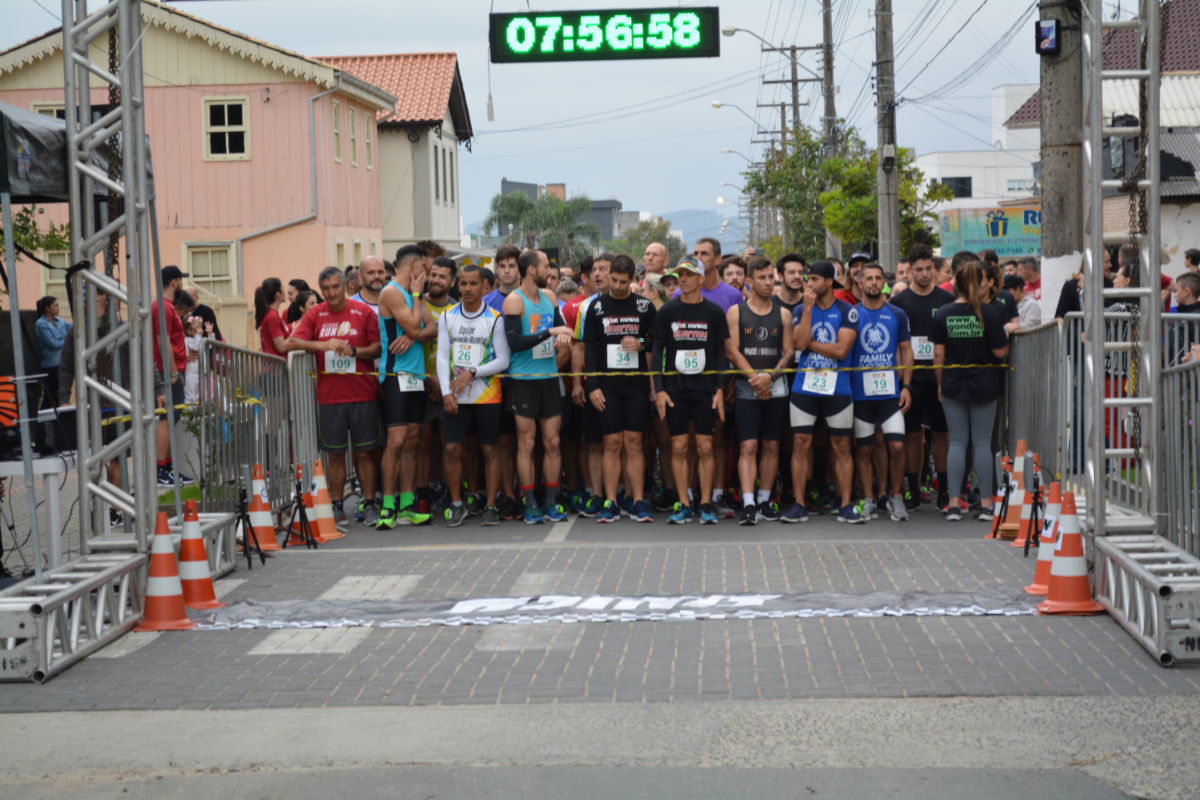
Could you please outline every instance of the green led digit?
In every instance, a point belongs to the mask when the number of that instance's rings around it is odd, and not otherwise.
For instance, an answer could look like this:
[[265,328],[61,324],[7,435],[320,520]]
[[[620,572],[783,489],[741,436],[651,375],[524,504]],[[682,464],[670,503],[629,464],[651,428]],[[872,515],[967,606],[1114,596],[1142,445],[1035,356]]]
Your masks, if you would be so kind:
[[673,39],[673,33],[670,20],[670,14],[665,13],[650,14],[647,30],[649,34],[646,38],[646,42],[652,49],[665,49],[671,46]]
[[601,17],[596,15],[581,16],[576,44],[583,51],[594,51],[600,48],[604,41],[604,32],[600,25]]
[[562,25],[562,18],[558,16],[539,16],[534,19],[534,23],[537,27],[542,28],[544,32],[542,37],[540,51],[544,53],[553,53],[555,50],[555,42],[558,32]]
[[632,18],[623,14],[618,14],[610,18],[606,26],[606,38],[609,48],[619,51],[628,50],[632,44]]
[[683,48],[691,48],[697,46],[700,42],[701,36],[699,28],[700,24],[699,16],[692,12],[684,12],[676,15],[674,19],[674,45]]
[[537,37],[536,29],[529,19],[522,17],[518,17],[511,20],[506,30],[506,39],[509,49],[514,52],[524,54],[530,52],[536,43]]

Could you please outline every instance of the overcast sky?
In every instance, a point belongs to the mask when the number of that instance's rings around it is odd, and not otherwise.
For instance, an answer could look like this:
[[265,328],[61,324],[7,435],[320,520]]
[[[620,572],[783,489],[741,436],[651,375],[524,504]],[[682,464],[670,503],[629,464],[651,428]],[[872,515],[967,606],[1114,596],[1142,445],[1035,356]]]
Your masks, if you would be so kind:
[[[482,219],[502,177],[539,183],[563,182],[571,194],[619,198],[626,208],[659,212],[687,208],[716,209],[719,195],[736,207],[737,190],[717,187],[721,181],[741,185],[745,159],[719,151],[727,146],[757,159],[761,153],[751,121],[733,108],[713,109],[711,100],[738,105],[772,131],[778,127],[778,110],[755,107],[789,97],[787,86],[764,86],[761,80],[784,77],[786,57],[760,51],[760,42],[745,33],[722,39],[720,58],[490,65],[487,41],[488,12],[524,11],[530,5],[522,0],[200,0],[178,4],[185,11],[307,55],[448,51],[457,52],[476,137],[462,157],[461,184],[464,224]],[[1037,82],[1039,65],[1033,51],[1033,12],[1027,0],[893,0],[898,95],[911,99],[934,94],[927,102],[902,102],[898,119],[899,142],[920,152],[981,149],[996,139],[990,125],[990,91],[994,85]],[[837,110],[872,144],[875,138],[873,106],[874,0],[833,0]],[[820,44],[821,0],[719,0],[721,24],[749,29],[780,45]],[[55,26],[59,0],[4,0],[3,49]],[[802,88],[801,119],[819,127],[823,110],[817,83]],[[552,0],[534,9],[563,10],[600,7],[596,0]],[[531,132],[522,128],[582,116],[584,123]],[[1015,33],[993,58],[982,58],[1015,25]],[[819,50],[800,59],[816,73],[821,70]],[[495,109],[495,121],[487,120],[489,80]],[[639,5],[627,0],[609,6]]]

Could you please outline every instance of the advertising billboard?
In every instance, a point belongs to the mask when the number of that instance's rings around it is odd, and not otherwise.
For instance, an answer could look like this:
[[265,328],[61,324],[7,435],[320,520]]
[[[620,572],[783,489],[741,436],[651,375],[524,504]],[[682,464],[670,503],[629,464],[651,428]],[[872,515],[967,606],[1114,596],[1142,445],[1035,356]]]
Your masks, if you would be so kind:
[[984,249],[993,249],[1001,259],[1040,255],[1041,223],[1041,207],[1023,206],[1018,207],[959,209],[941,212],[941,240],[942,254],[948,257],[961,250],[977,252]]

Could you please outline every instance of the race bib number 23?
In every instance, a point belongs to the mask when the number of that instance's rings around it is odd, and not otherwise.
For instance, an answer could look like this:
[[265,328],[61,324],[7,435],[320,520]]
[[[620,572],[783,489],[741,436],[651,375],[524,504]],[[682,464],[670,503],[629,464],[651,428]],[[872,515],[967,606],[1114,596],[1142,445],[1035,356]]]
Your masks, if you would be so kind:
[[802,387],[804,391],[814,394],[829,396],[833,395],[836,389],[837,375],[833,370],[816,370],[805,372]]

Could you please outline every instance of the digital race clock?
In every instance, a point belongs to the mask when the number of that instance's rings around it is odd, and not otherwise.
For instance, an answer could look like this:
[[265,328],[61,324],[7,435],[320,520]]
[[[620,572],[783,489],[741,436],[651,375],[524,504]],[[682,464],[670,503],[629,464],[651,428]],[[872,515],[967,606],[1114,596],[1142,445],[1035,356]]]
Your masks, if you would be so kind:
[[489,33],[491,61],[496,63],[612,59],[711,57],[719,56],[719,23],[717,7],[681,8],[663,8],[560,12],[491,14]]

